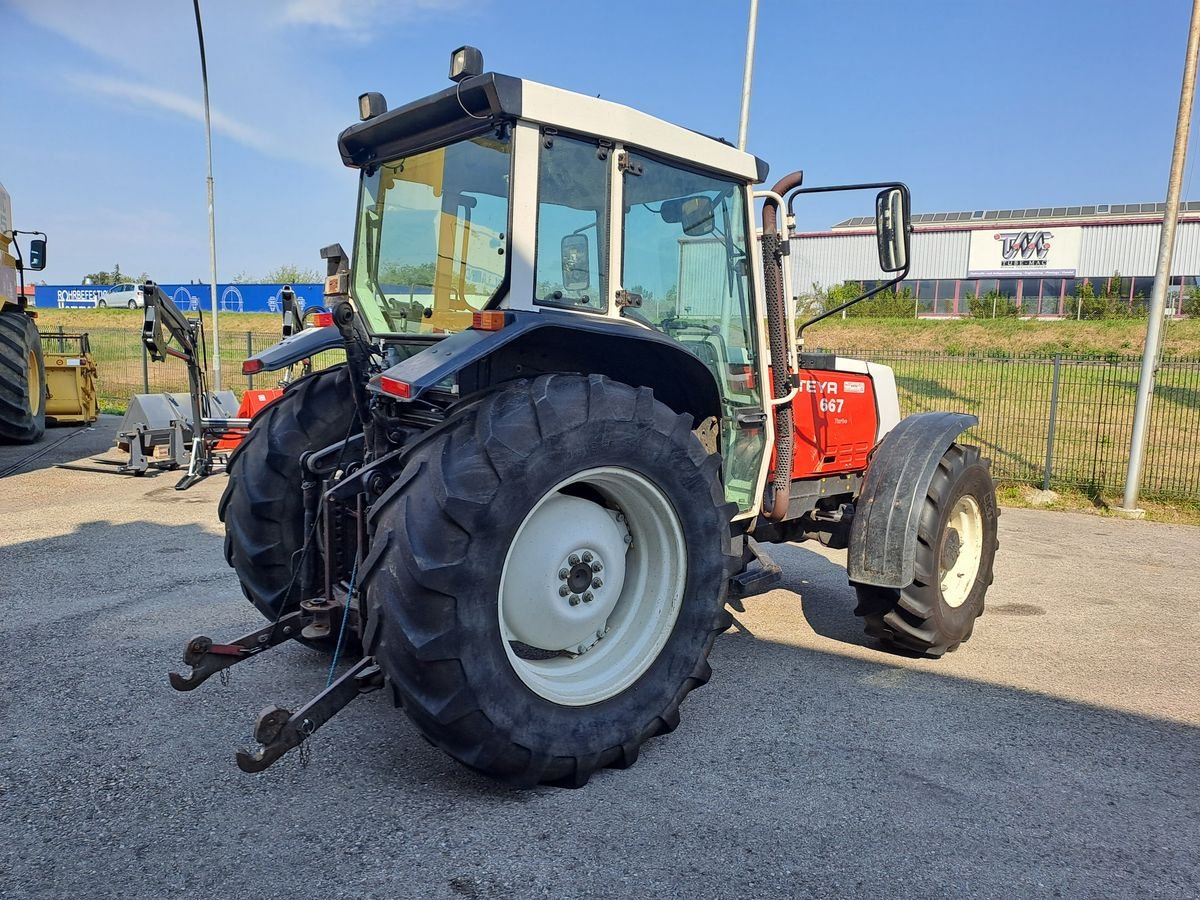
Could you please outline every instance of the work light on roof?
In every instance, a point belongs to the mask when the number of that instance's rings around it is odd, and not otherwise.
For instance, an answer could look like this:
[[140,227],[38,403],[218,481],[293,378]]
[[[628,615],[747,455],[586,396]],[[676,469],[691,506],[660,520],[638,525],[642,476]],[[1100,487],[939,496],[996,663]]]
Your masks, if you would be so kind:
[[449,78],[455,82],[459,82],[466,78],[482,74],[483,70],[483,58],[482,53],[479,49],[469,46],[464,46],[452,51]]
[[387,105],[386,100],[382,94],[378,92],[368,92],[359,96],[359,112],[361,121],[366,121],[379,115],[387,111]]

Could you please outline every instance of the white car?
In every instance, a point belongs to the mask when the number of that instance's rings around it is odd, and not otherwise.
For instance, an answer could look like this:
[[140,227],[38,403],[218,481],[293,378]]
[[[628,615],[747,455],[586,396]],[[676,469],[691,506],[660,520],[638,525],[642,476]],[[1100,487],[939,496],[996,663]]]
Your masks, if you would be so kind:
[[131,309],[144,308],[144,289],[142,285],[131,283],[116,284],[110,289],[97,302],[97,307],[102,308],[111,307],[115,308],[124,307]]

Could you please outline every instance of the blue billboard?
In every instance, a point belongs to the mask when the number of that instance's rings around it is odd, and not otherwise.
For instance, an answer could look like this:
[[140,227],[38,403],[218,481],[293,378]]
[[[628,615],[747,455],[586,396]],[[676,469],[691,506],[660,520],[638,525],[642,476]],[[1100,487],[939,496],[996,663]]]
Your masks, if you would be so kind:
[[[218,283],[218,307],[221,312],[282,312],[282,307],[278,296],[283,284]],[[97,308],[113,285],[36,285],[35,306],[42,309],[65,308]],[[211,294],[208,284],[174,284],[165,283],[158,285],[183,312],[208,311],[211,307]],[[323,306],[323,283],[292,285],[302,308],[310,306]]]

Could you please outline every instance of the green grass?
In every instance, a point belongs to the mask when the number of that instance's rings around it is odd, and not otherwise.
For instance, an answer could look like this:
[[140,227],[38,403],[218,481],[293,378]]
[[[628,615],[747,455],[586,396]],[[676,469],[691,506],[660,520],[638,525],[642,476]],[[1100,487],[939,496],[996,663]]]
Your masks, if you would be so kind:
[[[1068,486],[1092,494],[1117,491],[1125,478],[1139,369],[1136,356],[1144,336],[1145,321],[1088,322],[879,320],[837,320],[816,326],[807,333],[809,349],[824,348],[885,363],[894,368],[903,414],[931,410],[955,410],[977,414],[981,424],[968,435],[990,455],[998,479],[1009,484],[1040,484],[1045,460],[1055,352],[1086,358],[1061,365],[1052,472],[1056,489]],[[1200,320],[1183,320],[1167,325],[1166,362],[1158,375],[1147,456],[1145,490],[1147,497],[1200,498],[1200,458],[1196,438],[1200,433]],[[139,336],[142,315],[126,310],[42,310],[39,322],[41,330],[89,331],[99,371],[99,398],[106,409],[122,411],[130,395],[144,390]],[[280,320],[275,314],[223,314],[220,318],[223,386],[239,393],[248,386],[240,367],[249,350],[258,351],[278,341]],[[187,390],[186,370],[177,360],[147,365],[151,392]],[[257,378],[256,387],[274,386],[277,375]],[[341,354],[330,354],[317,365],[327,365]]]

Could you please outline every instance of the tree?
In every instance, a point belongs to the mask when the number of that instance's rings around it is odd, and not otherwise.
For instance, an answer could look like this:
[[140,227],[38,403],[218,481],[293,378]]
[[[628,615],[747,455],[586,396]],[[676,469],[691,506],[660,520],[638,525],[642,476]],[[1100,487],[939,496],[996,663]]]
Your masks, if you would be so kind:
[[319,283],[324,280],[315,269],[298,267],[294,265],[285,264],[277,267],[260,277],[254,276],[244,271],[238,273],[229,280],[233,283],[294,284],[312,284]]
[[106,271],[102,270],[98,272],[88,274],[84,276],[83,282],[95,285],[109,285],[118,284],[131,279],[120,271],[119,263],[115,263],[113,271]]

